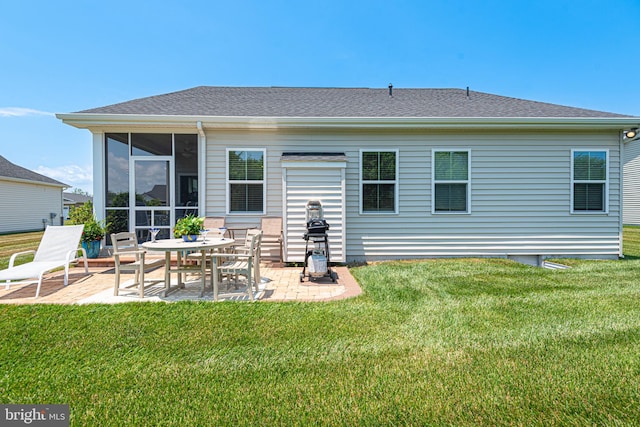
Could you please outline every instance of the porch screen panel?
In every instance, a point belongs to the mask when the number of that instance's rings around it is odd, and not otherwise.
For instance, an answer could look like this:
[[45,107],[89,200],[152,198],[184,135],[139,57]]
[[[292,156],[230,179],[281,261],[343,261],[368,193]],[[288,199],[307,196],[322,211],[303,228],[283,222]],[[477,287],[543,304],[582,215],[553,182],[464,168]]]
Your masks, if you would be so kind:
[[[106,186],[105,191],[106,212],[105,213],[106,221],[109,225],[109,233],[115,233],[129,230],[129,137],[127,133],[105,133],[105,182]],[[110,244],[110,236],[107,234],[107,244]]]

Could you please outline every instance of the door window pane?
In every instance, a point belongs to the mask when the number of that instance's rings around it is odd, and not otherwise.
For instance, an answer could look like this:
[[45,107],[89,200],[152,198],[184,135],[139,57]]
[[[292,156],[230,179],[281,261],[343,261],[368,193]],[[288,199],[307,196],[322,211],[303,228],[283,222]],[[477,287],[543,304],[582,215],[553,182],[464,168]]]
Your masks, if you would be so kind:
[[169,198],[168,190],[169,186],[169,161],[136,161],[135,166],[135,184],[136,206],[168,206]]

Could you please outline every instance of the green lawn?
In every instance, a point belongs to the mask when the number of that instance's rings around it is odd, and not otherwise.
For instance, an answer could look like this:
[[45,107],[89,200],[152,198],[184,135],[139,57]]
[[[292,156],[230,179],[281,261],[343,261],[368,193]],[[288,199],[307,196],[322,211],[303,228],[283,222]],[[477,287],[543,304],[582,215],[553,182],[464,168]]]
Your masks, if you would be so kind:
[[[44,232],[40,231],[38,232],[31,232],[15,234],[0,235],[0,269],[7,268],[9,261],[11,255],[15,253],[30,250],[36,250]],[[33,260],[33,255],[25,255],[17,258],[16,265]]]
[[325,303],[140,303],[81,306],[0,306],[0,398],[2,403],[69,403],[73,425],[456,425],[638,425],[640,413],[640,228],[625,228],[625,261],[574,261],[570,270],[550,271],[503,260],[434,260],[384,263],[351,269],[365,292],[355,299]]

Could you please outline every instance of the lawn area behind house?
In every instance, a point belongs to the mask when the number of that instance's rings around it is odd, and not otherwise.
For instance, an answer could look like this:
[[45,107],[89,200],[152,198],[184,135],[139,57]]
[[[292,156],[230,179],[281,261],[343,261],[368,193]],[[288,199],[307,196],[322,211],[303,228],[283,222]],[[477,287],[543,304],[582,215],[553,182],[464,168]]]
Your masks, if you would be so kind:
[[623,261],[576,261],[570,270],[546,270],[499,259],[458,259],[383,263],[351,269],[365,292],[357,298],[327,303],[132,303],[115,305],[59,306],[52,305],[0,306],[0,403],[69,403],[73,425],[328,425],[637,425],[640,415],[640,228],[625,228],[628,256]]
[[[30,250],[36,250],[44,232],[40,231],[38,232],[33,232],[13,234],[0,235],[0,269],[7,268],[9,261],[11,255],[15,253]],[[16,265],[33,260],[33,255],[25,255],[18,258]]]

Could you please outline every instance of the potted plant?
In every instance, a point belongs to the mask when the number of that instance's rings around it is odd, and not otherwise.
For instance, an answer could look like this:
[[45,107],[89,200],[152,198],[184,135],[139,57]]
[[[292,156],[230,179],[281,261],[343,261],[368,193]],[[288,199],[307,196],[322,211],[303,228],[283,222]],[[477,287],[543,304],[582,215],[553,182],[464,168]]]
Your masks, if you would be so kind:
[[186,241],[195,241],[203,228],[204,221],[205,217],[198,217],[194,215],[190,214],[182,218],[178,219],[174,228],[174,237],[178,238],[181,237]]
[[87,201],[81,206],[75,207],[70,213],[70,218],[67,222],[67,224],[74,225],[84,224],[84,228],[81,240],[82,247],[86,250],[88,258],[96,258],[99,256],[101,240],[106,236],[106,227],[104,223],[97,220],[95,217],[93,210],[93,205],[91,201]]
[[84,223],[84,229],[81,238],[81,243],[87,254],[87,258],[98,258],[100,251],[100,244],[106,233],[105,227],[93,217]]

